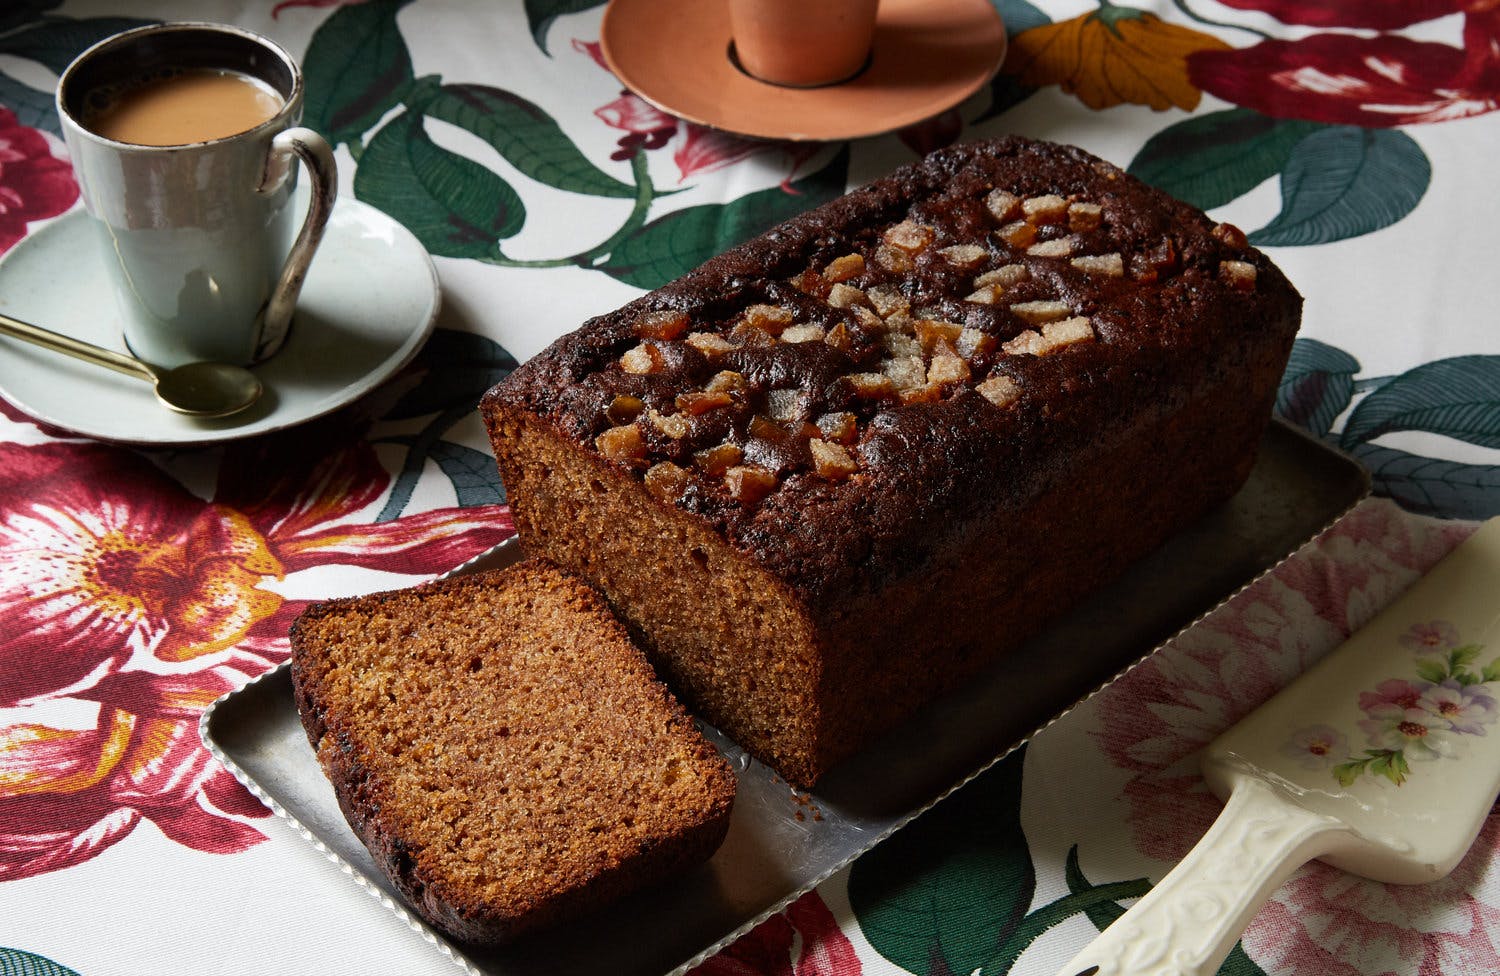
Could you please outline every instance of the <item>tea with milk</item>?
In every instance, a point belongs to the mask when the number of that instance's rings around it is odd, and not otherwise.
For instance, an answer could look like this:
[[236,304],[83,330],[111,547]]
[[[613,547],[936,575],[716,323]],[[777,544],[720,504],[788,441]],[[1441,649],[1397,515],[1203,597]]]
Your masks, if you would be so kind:
[[270,86],[246,75],[228,70],[195,69],[178,72],[110,92],[96,92],[89,100],[90,108],[83,120],[86,127],[99,136],[118,142],[149,146],[173,146],[215,140],[248,131],[277,115],[283,107],[283,100]]
[[[57,87],[59,122],[119,308],[122,340],[136,357],[162,368],[200,361],[252,366],[267,360],[285,345],[309,264],[331,216],[338,183],[332,149],[317,132],[300,126],[305,84],[295,58],[273,40],[230,24],[160,23],[124,30],[86,49],[60,75]],[[305,169],[308,206],[300,233],[292,204]]]

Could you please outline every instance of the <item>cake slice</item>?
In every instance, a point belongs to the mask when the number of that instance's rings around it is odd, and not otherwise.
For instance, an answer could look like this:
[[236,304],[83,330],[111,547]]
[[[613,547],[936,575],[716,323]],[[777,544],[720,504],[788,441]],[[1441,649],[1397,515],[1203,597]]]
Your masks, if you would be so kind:
[[531,928],[569,917],[710,858],[727,831],[736,782],[727,763],[700,734],[594,591],[545,561],[532,559],[503,570],[459,577],[416,588],[316,604],[304,612],[291,629],[293,685],[303,725],[351,826],[416,912],[439,930],[470,944],[497,944]]

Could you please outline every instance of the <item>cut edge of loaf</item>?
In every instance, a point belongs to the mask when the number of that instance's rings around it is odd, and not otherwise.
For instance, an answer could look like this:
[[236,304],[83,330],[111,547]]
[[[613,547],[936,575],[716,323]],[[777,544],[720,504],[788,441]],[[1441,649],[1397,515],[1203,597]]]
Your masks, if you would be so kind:
[[[292,679],[303,726],[351,827],[417,915],[464,944],[499,945],[535,928],[577,916],[709,860],[727,834],[735,787],[734,773],[652,671],[597,593],[543,560],[531,559],[506,569],[459,577],[409,589],[325,602],[306,609],[292,627]],[[523,692],[512,703],[496,700],[495,688],[510,685]],[[417,702],[397,720],[394,702]]]
[[[543,421],[491,403],[488,418],[506,452],[501,467],[519,530],[530,549],[571,569],[600,589],[674,690],[694,710],[795,786],[812,790],[831,768],[983,670],[1185,526],[1232,497],[1248,477],[1270,410],[1244,410],[1233,390],[1203,390],[1175,412],[1147,418],[1081,446],[1077,467],[1038,481],[1024,506],[966,536],[935,529],[922,567],[829,613],[817,614],[792,589],[690,515],[652,495],[644,486],[583,453]],[[580,519],[575,484],[582,484],[595,520]],[[1160,481],[1150,472],[1171,471]]]
[[[820,669],[813,628],[793,593],[779,580],[723,541],[705,526],[655,498],[598,459],[569,449],[572,445],[533,417],[494,410],[487,417],[508,449],[502,469],[520,535],[534,551],[597,585],[668,684],[693,710],[797,786],[811,784],[824,764],[815,750],[803,746],[819,740],[818,677]],[[548,525],[569,527],[560,533],[546,529]]]

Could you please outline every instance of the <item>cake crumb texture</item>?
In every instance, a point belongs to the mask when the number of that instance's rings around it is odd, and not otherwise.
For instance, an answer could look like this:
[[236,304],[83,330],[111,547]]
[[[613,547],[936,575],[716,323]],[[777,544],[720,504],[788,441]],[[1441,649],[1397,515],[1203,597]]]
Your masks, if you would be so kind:
[[308,608],[292,628],[292,677],[302,722],[349,823],[421,917],[453,937],[471,943],[500,943],[536,926],[567,918],[709,858],[725,836],[734,793],[734,774],[660,682],[596,592],[544,561],[532,559],[514,566],[410,589],[324,603]]
[[[686,704],[801,788],[1002,656],[1020,653],[1027,637],[1237,491],[1250,474],[1300,320],[1301,297],[1279,269],[1242,234],[1078,148],[1013,137],[946,148],[777,227],[556,341],[493,388],[481,404],[522,542],[600,589]],[[1066,669],[1068,661],[1036,660],[1026,667]]]

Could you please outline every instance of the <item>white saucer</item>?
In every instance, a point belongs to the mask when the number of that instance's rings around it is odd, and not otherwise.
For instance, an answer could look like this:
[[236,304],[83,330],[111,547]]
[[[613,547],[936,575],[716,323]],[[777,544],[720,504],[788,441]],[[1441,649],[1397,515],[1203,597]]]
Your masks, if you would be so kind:
[[[305,284],[286,346],[270,361],[254,369],[267,390],[261,401],[240,415],[205,421],[173,413],[158,403],[148,383],[0,335],[0,394],[20,410],[46,423],[102,440],[145,445],[188,445],[231,440],[275,431],[322,416],[369,392],[411,360],[433,329],[440,301],[436,271],[426,251],[408,230],[375,208],[355,200],[341,199],[336,205]],[[23,239],[0,262],[0,312],[108,348],[125,351],[115,303],[98,240],[86,214],[77,209]]]

